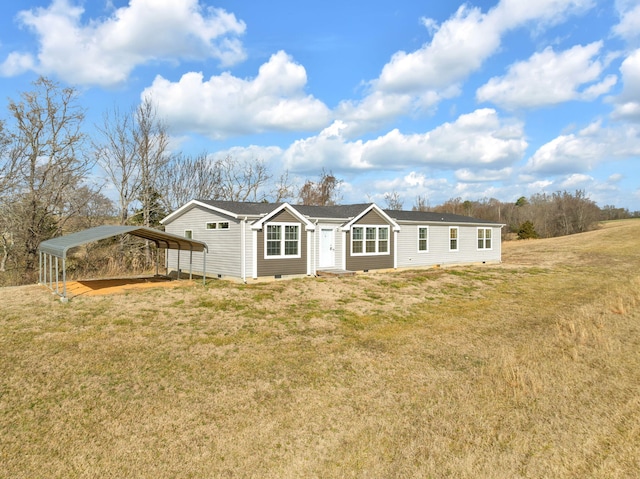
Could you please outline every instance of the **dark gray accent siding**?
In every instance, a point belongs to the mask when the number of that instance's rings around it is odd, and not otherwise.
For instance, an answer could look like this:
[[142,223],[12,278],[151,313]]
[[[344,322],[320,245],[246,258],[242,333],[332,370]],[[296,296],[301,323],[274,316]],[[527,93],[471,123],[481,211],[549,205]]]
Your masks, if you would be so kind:
[[[258,277],[274,276],[279,275],[298,275],[307,273],[307,233],[303,224],[288,211],[283,210],[264,224],[264,229],[257,231],[257,271]],[[264,232],[268,224],[273,222],[278,223],[283,222],[299,224],[301,258],[285,258],[265,259],[264,249],[265,245]]]
[[367,213],[354,224],[354,226],[361,225],[385,225],[389,226],[389,254],[377,255],[363,255],[351,256],[351,231],[347,232],[346,237],[346,243],[344,246],[346,249],[346,270],[356,271],[394,268],[394,234],[393,229],[390,224],[376,212],[372,210]]

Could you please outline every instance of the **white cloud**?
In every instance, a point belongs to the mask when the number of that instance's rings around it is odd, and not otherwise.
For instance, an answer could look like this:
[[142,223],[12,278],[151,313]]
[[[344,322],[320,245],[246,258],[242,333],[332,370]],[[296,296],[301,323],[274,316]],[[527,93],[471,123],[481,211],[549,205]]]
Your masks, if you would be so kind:
[[348,127],[339,120],[316,136],[297,141],[285,152],[284,161],[289,169],[339,166],[346,169],[363,170],[378,168],[397,170],[417,165],[453,170],[465,167],[491,169],[506,167],[521,159],[527,146],[521,123],[510,120],[501,120],[494,109],[482,109],[461,116],[453,123],[448,122],[426,133],[406,135],[395,129],[384,135],[368,141],[347,141],[344,132]]
[[609,159],[626,160],[640,156],[640,131],[633,126],[627,126],[616,128],[602,128],[599,122],[595,122],[576,133],[561,135],[541,146],[528,161],[524,170],[536,174],[581,174],[591,170]]
[[[446,87],[465,78],[470,72],[479,68],[484,60],[499,47],[501,31],[479,9],[461,6],[454,16],[438,27],[431,42],[414,52],[397,52],[384,67],[376,84],[377,89],[384,91],[402,93],[421,91]],[[431,22],[430,28],[436,28],[435,23]]]
[[618,3],[617,7],[621,18],[620,23],[613,27],[613,32],[617,35],[629,41],[632,41],[640,38],[640,4],[632,4],[636,2],[616,2]]
[[[65,81],[76,84],[114,85],[125,81],[136,66],[154,61],[174,61],[182,59],[217,59],[224,67],[244,60],[245,54],[242,45],[238,38],[245,30],[245,24],[223,9],[205,8],[196,0],[173,1],[169,0],[130,0],[129,5],[118,9],[108,18],[82,23],[83,8],[74,4],[69,0],[53,0],[49,7],[21,11],[18,16],[19,21],[39,36],[39,50],[36,58],[30,53],[12,52],[0,68],[5,75],[16,74],[26,70],[34,70],[41,74],[55,74]],[[16,65],[16,58],[21,58],[18,68],[10,68]]]
[[330,111],[322,102],[303,92],[307,79],[305,68],[295,62],[283,51],[271,56],[268,62],[261,66],[257,76],[251,80],[237,78],[226,72],[218,76],[213,76],[205,81],[202,73],[191,72],[183,75],[178,82],[172,82],[160,76],[142,93],[143,97],[150,96],[157,105],[159,114],[169,119],[172,128],[179,132],[193,131],[215,139],[227,138],[234,135],[260,133],[266,131],[303,131],[316,130],[325,126],[330,118]]
[[0,66],[0,75],[5,76],[15,76],[35,68],[33,56],[26,54],[21,54],[17,52],[11,52],[6,59]]
[[624,86],[622,92],[615,100],[616,106],[612,114],[614,118],[619,118],[640,121],[640,48],[630,54],[622,63],[620,69]]
[[[607,92],[615,85],[617,78],[612,74],[596,84],[607,65],[596,58],[602,47],[602,42],[598,41],[585,46],[578,45],[562,52],[556,52],[550,47],[533,55],[527,60],[512,64],[504,77],[494,77],[476,91],[477,99],[482,102],[489,101],[510,109],[540,107],[578,99],[591,100]],[[580,86],[591,84],[585,90],[579,91]]]
[[486,182],[502,181],[511,177],[513,170],[511,167],[500,169],[483,169],[473,170],[466,168],[455,171],[455,176],[458,181],[467,183]]
[[[460,84],[472,73],[480,69],[486,59],[500,49],[503,35],[509,31],[527,25],[534,25],[538,28],[562,22],[569,15],[583,12],[593,6],[593,0],[542,0],[524,3],[520,0],[504,0],[485,14],[480,9],[462,5],[453,16],[441,24],[432,19],[422,18],[422,23],[432,36],[432,40],[413,52],[397,51],[383,68],[379,77],[370,82],[372,100],[366,98],[360,103],[348,103],[343,119],[350,121],[349,128],[359,132],[370,124],[378,125],[381,119],[387,120],[398,114],[413,111],[432,111],[443,98],[451,98],[461,93]],[[370,107],[386,95],[402,96],[403,101],[385,114]]]

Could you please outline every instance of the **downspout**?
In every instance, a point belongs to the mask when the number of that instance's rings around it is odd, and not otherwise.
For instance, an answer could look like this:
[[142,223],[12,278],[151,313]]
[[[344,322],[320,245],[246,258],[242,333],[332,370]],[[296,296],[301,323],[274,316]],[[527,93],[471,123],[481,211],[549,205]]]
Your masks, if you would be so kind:
[[312,273],[315,277],[317,274],[318,252],[319,245],[318,226],[318,220],[316,219],[314,223],[315,228],[313,237],[314,237],[313,245],[312,266]]
[[398,247],[398,231],[394,229],[394,265],[394,269],[397,269],[397,265],[398,255],[397,251]]
[[247,217],[245,216],[241,221],[241,240],[240,244],[241,250],[241,278],[244,284],[246,281],[246,235],[246,225]]
[[257,230],[252,230],[252,246],[253,266],[252,277],[257,280],[258,274],[258,265],[257,248],[258,234]]

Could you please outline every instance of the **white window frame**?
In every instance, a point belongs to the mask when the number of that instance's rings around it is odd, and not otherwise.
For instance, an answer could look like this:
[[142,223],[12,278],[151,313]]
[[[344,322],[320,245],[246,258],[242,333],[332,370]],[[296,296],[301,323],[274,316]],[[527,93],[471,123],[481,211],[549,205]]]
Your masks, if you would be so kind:
[[[389,225],[374,225],[358,224],[351,227],[350,241],[351,245],[350,246],[351,256],[362,256],[385,255],[390,255],[391,244],[390,229]],[[372,241],[371,239],[367,239],[367,228],[371,229],[375,229],[375,251],[371,252],[366,252],[367,241]],[[354,252],[354,230],[362,228],[362,240],[356,240],[362,242],[362,252]],[[379,250],[381,241],[386,241],[387,247],[387,251],[381,252]],[[386,239],[380,239],[379,232],[381,229],[386,230]]]
[[191,229],[187,229],[185,230],[184,231],[184,237],[188,239],[193,239],[193,230]]
[[[493,229],[490,227],[477,227],[477,250],[488,251],[493,249]],[[488,239],[486,234],[487,230],[490,234]],[[481,231],[483,232],[482,238],[479,236]],[[489,247],[486,246],[488,240],[489,244]],[[479,244],[482,240],[482,246]]]
[[[284,222],[270,222],[263,225],[264,247],[264,259],[290,259],[301,258],[302,239],[302,226],[300,223]],[[268,236],[267,232],[269,226],[276,226],[280,227],[280,255],[268,255],[268,250],[267,246],[268,242],[274,240],[268,240]],[[291,241],[286,239],[286,227],[290,226],[297,227],[297,255],[285,254],[286,241]]]
[[[429,251],[429,227],[427,226],[418,226],[417,231],[417,251],[420,253],[428,253]],[[426,249],[421,249],[420,246],[420,242],[422,241],[426,241]],[[425,239],[420,237],[421,230],[426,230],[426,235]]]
[[[449,229],[448,243],[449,245],[449,251],[454,252],[459,251],[460,247],[460,228],[457,226],[450,226]],[[455,249],[451,247],[453,238],[452,239],[451,232],[455,230],[456,232],[456,237],[455,239],[456,245]]]
[[213,230],[229,230],[230,228],[230,223],[227,221],[217,222],[213,221],[215,222],[207,222],[205,226],[205,229],[210,231]]

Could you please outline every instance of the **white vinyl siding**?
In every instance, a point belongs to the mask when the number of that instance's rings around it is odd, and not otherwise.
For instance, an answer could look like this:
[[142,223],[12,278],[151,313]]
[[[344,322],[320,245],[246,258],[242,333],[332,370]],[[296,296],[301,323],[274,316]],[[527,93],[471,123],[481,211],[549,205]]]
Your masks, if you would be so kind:
[[[458,225],[458,251],[450,251],[449,225],[435,224],[426,225],[400,222],[401,229],[397,238],[397,267],[401,268],[408,267],[416,267],[455,264],[465,264],[500,261],[500,227],[491,226],[492,249],[477,250],[477,225]],[[419,228],[423,228],[428,225],[428,252],[419,251]]]
[[[186,230],[191,230],[193,238],[207,243],[209,250],[206,255],[206,272],[208,277],[242,277],[241,257],[241,221],[227,217],[198,206],[186,212],[174,220],[164,226],[166,232],[183,236]],[[252,265],[250,228],[246,225],[245,232],[245,242],[247,270],[251,272]],[[201,274],[203,253],[193,252],[193,274]],[[177,269],[178,250],[168,250],[168,265],[170,271]],[[180,254],[180,268],[183,272],[189,270],[189,262],[190,252],[182,250]],[[217,228],[211,229],[206,226],[214,222]],[[227,224],[228,228],[220,227],[221,223]]]

